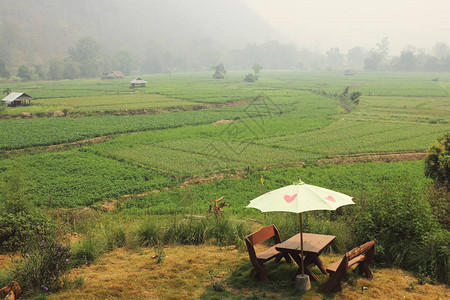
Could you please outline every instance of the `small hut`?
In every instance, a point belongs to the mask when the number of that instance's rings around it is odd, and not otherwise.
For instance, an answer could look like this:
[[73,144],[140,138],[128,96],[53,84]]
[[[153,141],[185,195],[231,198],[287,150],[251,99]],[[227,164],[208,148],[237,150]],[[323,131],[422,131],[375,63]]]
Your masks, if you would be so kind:
[[130,81],[131,85],[130,88],[145,87],[147,82],[148,81],[142,80],[142,79],[138,77],[139,78],[133,79],[135,80]]
[[224,79],[224,77],[222,73],[218,71],[217,70],[213,76],[214,79]]
[[25,93],[17,92],[12,92],[2,99],[2,102],[6,104],[8,106],[9,106],[30,105],[33,98]]
[[346,76],[353,76],[355,73],[353,70],[347,69],[344,74]]
[[108,79],[112,79],[123,78],[124,76],[122,72],[120,71],[114,71],[106,75],[107,80]]

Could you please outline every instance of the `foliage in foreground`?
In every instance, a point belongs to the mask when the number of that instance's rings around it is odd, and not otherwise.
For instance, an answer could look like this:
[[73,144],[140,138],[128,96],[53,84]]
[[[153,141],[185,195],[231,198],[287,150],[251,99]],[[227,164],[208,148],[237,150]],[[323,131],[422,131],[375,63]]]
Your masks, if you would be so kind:
[[440,138],[437,143],[436,143],[428,149],[428,153],[425,159],[425,175],[435,180],[440,184],[449,187],[450,179],[450,133]]
[[18,282],[25,294],[34,293],[38,293],[53,292],[59,290],[64,284],[60,277],[69,269],[70,255],[68,247],[52,239],[46,240],[35,241],[29,248],[27,253],[22,253],[22,258],[14,263],[9,275],[10,279]]
[[38,236],[40,238],[46,238],[51,234],[53,227],[52,223],[49,217],[31,203],[30,204],[29,198],[24,189],[22,174],[19,172],[14,174],[7,174],[7,179],[5,184],[1,186],[0,195],[0,252],[13,252],[24,249],[30,241]]

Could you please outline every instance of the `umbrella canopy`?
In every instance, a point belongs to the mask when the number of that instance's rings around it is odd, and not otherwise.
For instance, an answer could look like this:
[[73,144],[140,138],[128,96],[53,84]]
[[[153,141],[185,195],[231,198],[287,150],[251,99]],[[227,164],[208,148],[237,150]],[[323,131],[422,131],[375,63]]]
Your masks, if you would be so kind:
[[298,213],[315,210],[334,210],[343,205],[354,204],[350,196],[334,191],[312,185],[306,184],[303,182],[299,182],[291,185],[280,188],[262,195],[252,200],[246,208],[256,208],[264,212],[272,212],[276,211],[281,212],[291,212]]
[[264,194],[252,200],[246,208],[255,208],[260,210],[263,212],[291,212],[300,214],[301,251],[302,269],[302,275],[304,275],[303,254],[302,216],[302,212],[317,210],[334,210],[343,205],[354,204],[351,197],[347,195],[327,189],[307,184],[299,180],[299,182]]

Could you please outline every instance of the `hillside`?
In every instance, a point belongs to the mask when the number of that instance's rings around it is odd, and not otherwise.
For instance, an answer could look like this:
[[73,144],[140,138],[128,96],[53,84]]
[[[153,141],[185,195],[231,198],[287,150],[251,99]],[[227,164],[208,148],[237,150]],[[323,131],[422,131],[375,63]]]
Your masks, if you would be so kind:
[[67,55],[67,49],[75,44],[81,37],[90,36],[102,46],[102,51],[109,54],[122,50],[129,51],[138,56],[145,56],[154,49],[162,48],[170,51],[177,55],[183,55],[187,50],[194,56],[213,54],[218,57],[221,50],[236,48],[252,42],[261,42],[270,38],[277,38],[279,34],[239,0],[221,1],[217,0],[169,1],[105,0],[88,1],[84,0],[69,0],[65,1],[51,0],[5,0],[0,2],[0,59],[6,61],[8,65],[15,66],[25,63],[42,63],[52,57],[62,57]]

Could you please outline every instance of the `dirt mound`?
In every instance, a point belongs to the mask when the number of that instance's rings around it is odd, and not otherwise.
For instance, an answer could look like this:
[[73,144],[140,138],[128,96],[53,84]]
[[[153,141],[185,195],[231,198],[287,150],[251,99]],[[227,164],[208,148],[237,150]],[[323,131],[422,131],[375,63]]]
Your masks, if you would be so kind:
[[329,158],[318,161],[319,164],[351,164],[361,162],[390,162],[411,161],[420,160],[424,159],[427,153],[426,151],[422,151],[418,152],[401,152],[379,153],[365,153],[350,155],[342,155],[330,156]]
[[214,125],[223,124],[235,122],[232,120],[220,120],[218,121],[217,121],[211,124]]

